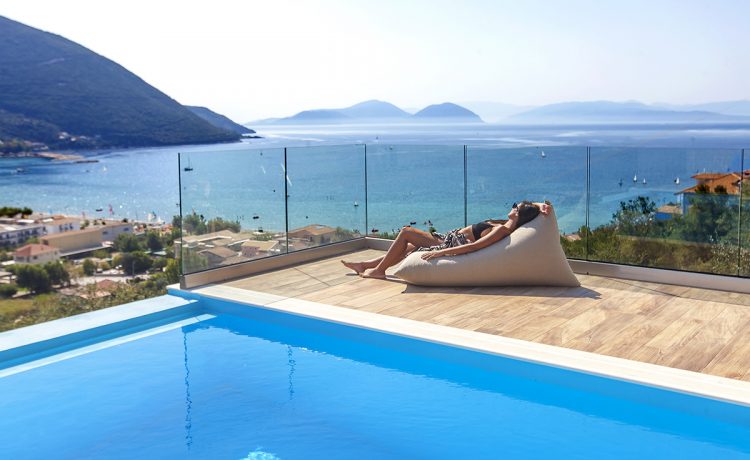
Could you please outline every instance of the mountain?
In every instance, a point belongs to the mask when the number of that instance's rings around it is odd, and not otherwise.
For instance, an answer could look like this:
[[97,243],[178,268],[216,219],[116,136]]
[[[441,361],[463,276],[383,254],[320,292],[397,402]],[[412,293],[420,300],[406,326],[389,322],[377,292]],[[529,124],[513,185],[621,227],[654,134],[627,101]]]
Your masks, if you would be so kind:
[[344,109],[340,109],[339,111],[350,117],[361,119],[383,120],[384,119],[405,119],[411,117],[411,114],[390,103],[377,100],[369,100]]
[[239,140],[238,134],[213,126],[118,64],[60,36],[44,32],[0,16],[0,129],[0,133],[6,139],[13,138],[44,143],[55,148],[128,147],[139,146],[222,142]]
[[438,119],[447,121],[476,122],[482,122],[481,118],[473,112],[465,108],[455,104],[446,102],[441,104],[436,104],[428,106],[416,113],[413,117],[420,119],[430,119],[434,120]]
[[302,111],[290,117],[275,119],[261,120],[261,122],[270,123],[353,123],[376,122],[385,122],[409,118],[411,115],[394,105],[387,102],[375,100],[369,100],[349,107],[338,109],[319,109]]
[[253,134],[257,132],[253,130],[235,122],[225,116],[212,111],[206,107],[196,106],[184,106],[198,116],[212,125],[216,127],[242,135],[245,134]]
[[656,104],[659,106],[670,110],[685,111],[707,111],[726,115],[745,116],[750,116],[750,101],[746,100],[738,100],[736,101],[727,101],[698,104],[681,105],[663,104]]
[[339,110],[333,109],[317,109],[315,110],[308,110],[300,112],[290,117],[282,118],[275,121],[274,123],[286,123],[293,124],[298,123],[302,124],[309,123],[342,123],[351,122],[352,119]]
[[319,109],[302,111],[290,117],[273,119],[258,120],[253,124],[269,124],[282,123],[286,124],[345,123],[387,123],[416,122],[420,123],[431,122],[483,122],[476,114],[458,105],[449,103],[429,106],[413,115],[388,102],[374,100],[370,100],[349,107],[338,109]]
[[715,113],[706,111],[683,111],[669,110],[636,102],[588,101],[590,102],[569,102],[546,105],[511,116],[507,121],[522,122],[570,123],[591,123],[642,122],[646,123],[659,122],[717,122],[750,121],[750,118],[740,117]]

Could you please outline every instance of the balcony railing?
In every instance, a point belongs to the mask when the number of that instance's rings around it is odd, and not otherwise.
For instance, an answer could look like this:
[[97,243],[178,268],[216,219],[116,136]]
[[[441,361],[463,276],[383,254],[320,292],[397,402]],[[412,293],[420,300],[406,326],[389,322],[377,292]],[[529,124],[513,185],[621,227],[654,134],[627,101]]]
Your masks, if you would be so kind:
[[505,217],[513,202],[550,200],[556,209],[564,251],[572,259],[743,277],[750,276],[750,166],[745,159],[745,150],[707,149],[583,147],[575,146],[500,148],[481,146],[355,145],[213,151],[179,156],[182,235],[178,251],[184,275],[362,237],[393,237],[404,225],[443,231],[486,219]]

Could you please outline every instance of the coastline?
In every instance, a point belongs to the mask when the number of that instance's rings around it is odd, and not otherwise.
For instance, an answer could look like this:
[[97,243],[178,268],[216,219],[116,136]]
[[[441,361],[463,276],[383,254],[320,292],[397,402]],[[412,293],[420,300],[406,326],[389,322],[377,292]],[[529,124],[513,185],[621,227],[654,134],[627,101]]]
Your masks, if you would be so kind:
[[75,161],[84,160],[85,156],[74,154],[67,154],[51,152],[18,152],[16,153],[0,153],[0,158],[43,158],[55,161]]

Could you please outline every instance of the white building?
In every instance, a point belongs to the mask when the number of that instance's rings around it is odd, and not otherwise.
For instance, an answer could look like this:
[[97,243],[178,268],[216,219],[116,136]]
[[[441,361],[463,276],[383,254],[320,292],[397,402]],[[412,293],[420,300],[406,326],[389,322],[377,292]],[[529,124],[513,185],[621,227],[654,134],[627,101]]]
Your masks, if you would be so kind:
[[56,216],[47,217],[40,219],[36,222],[44,226],[45,232],[47,234],[55,234],[70,231],[80,230],[81,226],[81,220],[77,218],[55,215]]
[[124,222],[113,220],[104,220],[101,225],[97,225],[93,228],[97,228],[101,230],[102,241],[107,241],[114,242],[120,234],[133,234],[133,224],[128,222]]
[[43,264],[47,262],[59,260],[60,256],[60,252],[58,248],[40,244],[28,244],[16,250],[13,254],[15,263],[30,264]]
[[0,247],[16,246],[25,243],[28,239],[36,237],[38,238],[44,236],[44,226],[40,224],[34,224],[20,223],[6,224],[0,223]]

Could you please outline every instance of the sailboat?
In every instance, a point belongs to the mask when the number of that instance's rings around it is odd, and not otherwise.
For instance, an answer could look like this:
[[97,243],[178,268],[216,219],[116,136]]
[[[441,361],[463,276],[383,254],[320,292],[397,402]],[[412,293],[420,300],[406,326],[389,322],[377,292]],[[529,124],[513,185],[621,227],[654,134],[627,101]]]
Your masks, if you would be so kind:
[[188,158],[188,162],[187,166],[182,169],[186,172],[188,172],[193,171],[193,167],[191,166],[191,162],[189,156]]
[[542,149],[541,153],[541,157],[543,158],[546,158],[546,154]]
[[623,180],[621,178],[618,183],[621,188],[623,184]]
[[634,183],[637,182],[637,175],[634,175],[633,180]]
[[675,184],[678,185],[680,184],[680,180],[679,177],[676,177],[674,181]]
[[359,205],[357,201],[354,201],[354,207],[358,207]]
[[644,185],[647,183],[646,179],[644,178],[642,182]]

